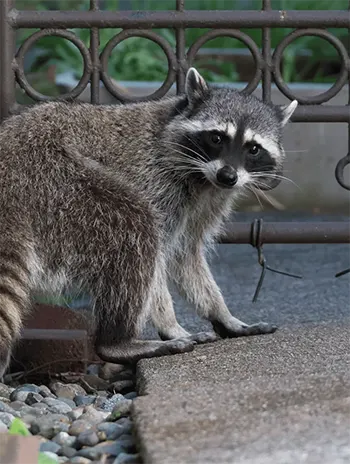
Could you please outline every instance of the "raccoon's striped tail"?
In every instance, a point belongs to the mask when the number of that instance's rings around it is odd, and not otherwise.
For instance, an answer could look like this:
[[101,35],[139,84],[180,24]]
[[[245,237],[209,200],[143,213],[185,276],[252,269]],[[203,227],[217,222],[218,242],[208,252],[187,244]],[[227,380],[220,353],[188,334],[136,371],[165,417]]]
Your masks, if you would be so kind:
[[28,253],[19,251],[22,247],[18,248],[13,242],[10,247],[8,242],[6,248],[1,243],[0,252],[0,379],[2,378],[10,362],[11,351],[15,341],[19,338],[22,327],[22,323],[24,316],[30,307],[30,284],[31,278],[28,258]]

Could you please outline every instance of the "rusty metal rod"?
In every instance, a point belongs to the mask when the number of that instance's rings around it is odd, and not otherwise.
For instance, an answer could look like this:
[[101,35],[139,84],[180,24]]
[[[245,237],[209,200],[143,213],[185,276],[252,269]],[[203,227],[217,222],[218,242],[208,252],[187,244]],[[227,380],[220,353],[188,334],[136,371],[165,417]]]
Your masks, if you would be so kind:
[[13,28],[47,28],[51,27],[66,28],[80,27],[85,28],[95,27],[112,28],[147,28],[178,27],[195,28],[199,27],[214,28],[229,28],[294,27],[302,28],[311,27],[338,27],[349,28],[349,11],[336,10],[332,11],[300,11],[296,10],[284,11],[273,10],[257,11],[240,11],[226,10],[204,11],[189,10],[185,11],[66,11],[24,11],[12,10],[7,18]]
[[[264,222],[260,238],[262,244],[296,244],[345,243],[350,243],[350,224],[347,222],[328,222]],[[220,238],[219,243],[252,244],[252,223],[246,222],[230,223],[226,228],[225,234]]]
[[87,330],[79,330],[57,329],[23,329],[21,339],[32,340],[78,340],[87,338]]
[[[347,105],[342,107],[338,107],[329,105],[325,106],[317,105],[300,105],[296,110],[292,117],[292,121],[295,122],[350,122],[350,107]],[[21,105],[15,104],[9,109],[9,114],[16,114],[32,107],[34,105]]]
[[14,4],[14,0],[8,0],[5,2],[0,0],[0,79],[0,122],[8,116],[10,107],[15,103],[15,89],[14,74],[12,68],[12,63],[15,50],[15,32],[7,22],[7,18]]
[[350,105],[339,106],[335,106],[329,105],[325,106],[317,105],[299,105],[299,106],[293,115],[292,120],[294,122],[350,122]]

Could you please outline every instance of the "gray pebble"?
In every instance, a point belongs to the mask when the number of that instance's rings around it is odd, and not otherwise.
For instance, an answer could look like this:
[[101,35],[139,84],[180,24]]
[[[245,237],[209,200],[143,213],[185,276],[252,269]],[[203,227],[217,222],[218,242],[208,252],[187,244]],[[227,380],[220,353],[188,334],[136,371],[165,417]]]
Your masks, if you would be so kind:
[[137,393],[138,392],[133,391],[128,393],[127,393],[123,396],[127,399],[133,400],[134,399],[138,396]]
[[114,407],[111,414],[108,419],[109,420],[113,421],[118,419],[129,414],[131,409],[132,401],[133,400],[124,399],[123,401],[119,401]]
[[12,422],[15,418],[15,416],[9,413],[5,412],[0,412],[0,422],[4,423],[7,427],[11,427],[10,426]]
[[57,453],[61,456],[64,456],[68,458],[72,458],[72,457],[76,456],[77,452],[77,450],[72,447],[68,446],[62,446],[59,452]]
[[14,389],[15,388],[9,387],[9,386],[5,384],[0,382],[0,396],[5,398],[10,399],[10,395]]
[[118,403],[125,400],[124,396],[120,394],[116,394],[109,398],[99,397],[98,397],[94,405],[97,408],[106,411],[112,412],[113,409],[116,405]]
[[100,441],[98,436],[94,430],[88,430],[80,433],[77,437],[77,441],[80,445],[85,446],[94,446],[100,442],[98,441]]
[[120,453],[114,461],[113,464],[137,464],[141,462],[140,455],[138,454],[130,454],[122,452],[123,453]]
[[70,459],[64,456],[59,456],[58,458],[58,462],[59,464],[68,462],[69,460]]
[[68,432],[70,435],[77,436],[81,433],[92,428],[93,427],[92,424],[80,419],[79,419],[75,421],[74,421],[69,428]]
[[61,431],[68,431],[69,425],[69,419],[65,416],[61,414],[51,414],[44,416],[38,418],[31,424],[30,431],[35,435],[41,434],[40,435],[46,438],[51,439]]
[[44,451],[43,454],[47,456],[53,460],[57,462],[59,462],[59,458],[58,458],[57,454],[54,453],[49,451]]
[[65,414],[71,411],[73,409],[65,403],[61,402],[57,403],[57,404],[50,406],[49,407],[50,412],[60,414]]
[[27,397],[29,392],[35,393],[39,393],[39,387],[33,384],[25,384],[21,386],[12,391],[10,395],[10,400],[13,401],[17,401],[17,400],[21,401],[25,401]]
[[4,422],[0,421],[0,433],[7,432],[7,427]]
[[92,424],[97,424],[102,422],[109,416],[109,412],[99,411],[98,411],[91,405],[84,407],[84,414],[79,419],[84,420]]
[[82,456],[76,456],[72,458],[71,457],[70,462],[72,464],[90,464],[91,462],[91,460]]
[[98,451],[102,454],[107,454],[113,456],[118,456],[121,452],[126,450],[122,448],[121,444],[117,441],[107,441],[98,444],[93,448],[91,448]]
[[50,441],[47,441],[40,444],[40,451],[42,452],[46,451],[54,453],[56,453],[60,450],[61,446],[58,444],[54,442]]
[[25,402],[28,405],[32,405],[38,403],[40,403],[43,399],[43,398],[39,393],[31,392],[27,395]]
[[39,410],[45,411],[49,408],[48,407],[46,404],[42,403],[36,403],[32,405],[32,407]]
[[29,427],[31,426],[31,424],[37,420],[37,416],[35,416],[30,414],[26,414],[21,416],[21,420]]
[[103,422],[97,426],[97,430],[105,433],[106,435],[107,440],[115,440],[119,438],[124,432],[125,434],[125,428],[121,425],[117,423],[109,422]]
[[25,415],[32,415],[38,417],[42,416],[48,413],[47,409],[34,408],[33,406],[26,405],[22,405],[24,406],[17,412],[20,414],[20,418],[21,417]]
[[49,408],[49,410],[53,413],[61,414],[65,414],[71,411],[73,409],[64,402],[57,399],[49,398],[43,398],[43,403],[47,404]]
[[104,409],[104,404],[105,404],[107,400],[108,402],[108,398],[107,394],[106,396],[101,395],[97,395],[95,399],[94,406],[97,409]]
[[89,405],[94,403],[96,399],[96,396],[94,395],[77,395],[74,399],[76,406],[84,406]]
[[115,422],[114,423],[119,425],[123,427],[124,431],[124,434],[131,434],[132,432],[133,425],[131,421],[128,417],[124,417]]
[[3,412],[11,414],[16,417],[19,415],[16,410],[15,410],[8,404],[1,401],[0,402],[0,412]]
[[13,402],[16,401],[25,402],[27,398],[27,397],[31,392],[26,390],[22,391],[23,390],[17,391],[17,389],[13,391],[10,396],[10,400]]
[[42,402],[43,403],[49,406],[56,405],[59,400],[57,398],[47,397],[43,399]]
[[88,448],[82,448],[82,449],[78,451],[77,455],[94,461],[99,459],[103,453],[102,451],[95,449],[97,448],[92,448],[86,447]]
[[44,398],[49,397],[55,397],[55,396],[47,386],[43,385],[42,384],[39,388],[39,392]]
[[100,365],[98,364],[90,364],[87,368],[86,372],[90,375],[94,375],[98,376],[99,375]]
[[84,412],[84,407],[78,407],[67,413],[67,416],[73,421],[74,421],[80,418]]
[[64,384],[60,382],[53,382],[50,386],[52,392],[56,394],[57,397],[62,397],[67,398],[73,400],[76,395],[86,395],[85,391],[80,385],[76,384]]
[[25,403],[21,401],[17,400],[15,401],[14,401],[10,403],[9,404],[10,407],[17,411],[21,410],[25,405]]
[[51,440],[63,447],[74,447],[76,443],[77,440],[75,436],[71,436],[66,432],[60,432]]
[[65,403],[71,407],[73,410],[76,406],[76,405],[74,401],[70,399],[62,397],[58,397],[57,400],[61,402]]
[[9,404],[11,402],[9,398],[0,396],[0,402],[2,402],[6,404]]

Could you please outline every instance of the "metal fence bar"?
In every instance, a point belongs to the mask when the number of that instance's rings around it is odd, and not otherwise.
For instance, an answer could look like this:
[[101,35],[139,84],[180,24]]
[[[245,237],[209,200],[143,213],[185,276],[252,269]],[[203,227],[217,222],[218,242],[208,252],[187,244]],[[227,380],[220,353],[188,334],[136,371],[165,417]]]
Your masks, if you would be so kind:
[[3,1],[0,1],[0,121],[9,115],[9,111],[15,102],[15,84],[12,66],[12,61],[14,57],[15,43],[15,36],[14,31],[8,21],[8,17],[9,13],[13,7],[13,0],[7,0]]
[[[92,27],[90,33],[90,51],[92,64],[91,83],[91,103],[96,104],[100,103],[99,102],[100,74],[99,46],[99,29],[96,27]],[[90,10],[94,12],[99,11],[99,0],[90,0]]]
[[[176,54],[178,66],[177,79],[176,83],[177,85],[177,94],[183,93],[185,89],[185,73],[186,69],[185,42],[185,29],[180,27],[176,29]],[[184,11],[185,4],[185,0],[176,0],[176,7],[177,11],[182,12]]]
[[[264,66],[262,74],[262,96],[263,100],[267,102],[271,102],[271,94],[272,70],[271,47],[271,31],[269,27],[264,27],[262,31],[262,53],[264,61]],[[263,0],[262,5],[263,11],[271,11],[271,0]]]
[[[292,41],[303,35],[316,35],[333,44],[341,58],[341,70],[335,84],[320,96],[299,99],[301,104],[291,119],[296,122],[343,122],[349,124],[349,154],[339,161],[336,171],[336,178],[342,187],[350,189],[344,181],[343,170],[350,161],[350,101],[343,106],[321,105],[337,95],[348,80],[350,97],[350,61],[348,49],[325,28],[350,28],[350,1],[348,11],[279,11],[271,9],[271,0],[262,0],[262,9],[258,11],[207,11],[185,10],[185,0],[174,0],[174,11],[118,11],[103,11],[99,9],[99,0],[90,0],[90,11],[18,11],[14,8],[14,0],[0,0],[0,120],[12,113],[26,107],[15,103],[15,76],[21,87],[35,100],[45,100],[46,96],[37,93],[27,82],[24,76],[23,61],[24,54],[38,36],[28,39],[15,58],[14,41],[16,28],[41,28],[40,37],[50,35],[60,35],[72,41],[80,50],[84,59],[84,74],[76,89],[64,97],[74,99],[83,91],[90,80],[91,103],[99,103],[100,81],[102,77],[109,92],[124,101],[112,87],[107,86],[105,77],[107,62],[99,57],[99,28],[123,28],[124,37],[136,35],[160,42],[160,37],[148,29],[165,27],[176,29],[176,47],[175,54],[168,43],[161,45],[168,58],[169,72],[166,82],[161,89],[153,94],[153,98],[163,97],[175,81],[177,94],[184,91],[186,69],[205,40],[220,35],[233,35],[243,41],[252,51],[256,67],[256,73],[249,90],[253,92],[262,78],[263,101],[271,101],[271,88],[273,79],[282,93],[290,99],[295,98],[288,86],[284,83],[279,70],[283,52]],[[350,228],[347,222],[283,222],[279,223],[266,223],[259,231],[259,243],[350,243]],[[236,223],[227,227],[226,234],[220,239],[221,243],[257,243],[255,223]],[[191,53],[186,54],[185,28],[213,28],[203,42],[199,39]],[[271,27],[297,28],[294,32],[283,39],[272,55],[271,44]],[[61,30],[75,27],[90,28],[90,50],[71,32]],[[262,53],[255,43],[239,30],[243,28],[262,28]]]
[[[284,244],[339,243],[350,243],[350,223],[345,222],[264,222],[260,237],[261,244]],[[253,231],[254,229],[254,223],[242,222],[236,222],[227,226],[223,235],[218,242],[223,243],[250,244],[254,243]]]
[[49,27],[68,28],[82,27],[87,28],[93,27],[114,28],[167,28],[171,27],[180,28],[242,28],[282,27],[291,28],[322,27],[324,28],[335,27],[349,28],[349,12],[336,10],[330,11],[284,10],[247,11],[227,10],[203,11],[194,10],[180,11],[138,11],[136,16],[135,11],[21,11],[13,10],[9,18],[11,26],[15,28],[45,28]]
[[323,106],[299,105],[292,117],[292,122],[350,122],[350,105],[338,106],[330,106],[332,105]]

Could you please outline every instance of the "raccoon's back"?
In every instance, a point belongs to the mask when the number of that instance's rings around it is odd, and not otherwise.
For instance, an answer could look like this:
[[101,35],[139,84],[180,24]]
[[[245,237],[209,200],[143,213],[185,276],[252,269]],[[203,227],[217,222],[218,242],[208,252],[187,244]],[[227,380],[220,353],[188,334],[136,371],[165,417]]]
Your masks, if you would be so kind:
[[[86,190],[92,188],[101,192],[105,189],[113,189],[120,200],[119,205],[130,202],[147,214],[151,214],[150,208],[146,200],[139,197],[130,185],[126,185],[124,178],[116,173],[111,176],[107,166],[99,161],[99,156],[104,156],[122,145],[115,121],[120,119],[115,113],[115,107],[101,107],[85,104],[45,103],[6,120],[0,128],[0,209],[7,212],[7,218],[20,217],[22,222],[27,221],[37,237],[43,237],[45,246],[49,246],[49,240],[65,240],[62,234],[67,233],[67,227],[61,227],[64,222],[71,224],[74,218],[79,218],[80,211],[85,210],[85,205],[76,200],[84,201]],[[97,161],[98,169],[81,163],[81,159],[74,159],[74,150],[67,153],[67,147],[75,147],[80,158],[86,156]]]

